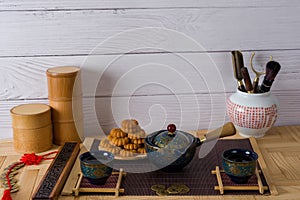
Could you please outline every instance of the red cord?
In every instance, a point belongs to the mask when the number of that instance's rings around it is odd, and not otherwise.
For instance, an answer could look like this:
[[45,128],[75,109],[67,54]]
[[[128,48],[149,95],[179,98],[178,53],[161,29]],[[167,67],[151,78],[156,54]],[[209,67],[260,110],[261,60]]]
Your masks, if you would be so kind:
[[21,157],[20,162],[15,163],[15,164],[10,167],[6,174],[6,178],[8,185],[8,189],[5,190],[3,196],[2,195],[2,200],[12,200],[12,198],[10,192],[12,188],[11,183],[9,177],[10,172],[11,174],[12,169],[16,167],[18,165],[23,163],[26,165],[37,165],[43,160],[50,160],[55,158],[55,156],[53,157],[47,157],[53,154],[55,154],[59,151],[54,151],[52,152],[51,152],[41,156],[36,155],[35,153],[29,154],[25,154]]
[[20,161],[26,165],[37,165],[43,160],[47,160],[54,159],[54,157],[46,157],[52,154],[54,154],[58,152],[56,151],[52,152],[51,152],[47,154],[40,156],[36,155],[35,153],[29,154],[25,154],[21,157]]

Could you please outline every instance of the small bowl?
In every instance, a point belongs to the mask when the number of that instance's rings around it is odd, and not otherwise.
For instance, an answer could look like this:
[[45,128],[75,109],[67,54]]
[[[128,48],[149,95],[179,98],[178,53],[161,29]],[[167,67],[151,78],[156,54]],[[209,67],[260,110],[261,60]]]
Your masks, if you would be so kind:
[[110,176],[112,174],[112,170],[111,163],[114,159],[114,155],[111,152],[105,151],[100,150],[100,151],[87,152],[80,155],[79,160],[80,158],[80,165],[83,176],[87,178],[91,184],[97,185],[101,185],[105,184],[107,180]]
[[231,181],[235,183],[242,184],[247,183],[251,176],[254,175],[256,170],[257,164],[258,155],[253,151],[246,149],[231,149],[224,151],[222,155],[222,162],[223,168],[226,174],[230,177]]

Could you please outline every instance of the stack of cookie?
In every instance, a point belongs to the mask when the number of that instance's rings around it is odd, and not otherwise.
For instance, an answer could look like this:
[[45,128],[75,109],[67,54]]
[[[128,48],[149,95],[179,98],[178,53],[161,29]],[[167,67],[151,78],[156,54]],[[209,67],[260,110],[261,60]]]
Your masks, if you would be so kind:
[[126,119],[128,120],[123,120],[121,124],[121,128],[113,128],[107,138],[101,141],[100,146],[108,151],[112,152],[113,154],[118,155],[124,157],[130,157],[134,156],[138,154],[145,154],[146,152],[144,145],[144,139],[146,135],[145,131],[140,127],[137,120],[131,119]]

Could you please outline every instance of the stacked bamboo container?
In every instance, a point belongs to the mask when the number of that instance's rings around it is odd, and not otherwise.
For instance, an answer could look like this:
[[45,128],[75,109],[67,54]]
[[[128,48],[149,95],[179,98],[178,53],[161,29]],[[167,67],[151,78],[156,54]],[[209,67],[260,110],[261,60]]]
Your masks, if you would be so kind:
[[48,150],[52,147],[52,140],[53,136],[52,132],[51,111],[50,105],[42,104],[24,104],[12,108],[10,111],[12,119],[13,133],[13,138],[15,151],[22,153],[37,153],[42,152]]
[[74,141],[80,142],[83,137],[83,125],[82,102],[82,92],[81,87],[80,68],[76,67],[68,66],[60,67],[49,68],[46,73],[47,74],[48,90],[48,95],[49,103],[52,108],[52,119],[53,125],[54,143],[58,145],[64,144],[65,142]]

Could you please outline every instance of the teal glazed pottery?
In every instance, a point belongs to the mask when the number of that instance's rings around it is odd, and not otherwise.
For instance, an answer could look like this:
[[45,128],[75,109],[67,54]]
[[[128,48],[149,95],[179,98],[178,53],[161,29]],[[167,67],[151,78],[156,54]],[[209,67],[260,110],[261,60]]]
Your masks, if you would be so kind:
[[200,146],[201,142],[199,138],[196,138],[192,135],[188,133],[181,131],[176,130],[176,126],[172,124],[168,126],[168,130],[161,130],[153,133],[149,135],[145,138],[145,146],[147,154],[148,159],[159,169],[166,172],[174,172],[182,170],[186,165],[188,165],[194,156],[197,146]]
[[114,159],[114,155],[110,152],[106,151],[99,150],[101,151],[96,151],[88,152],[81,154],[79,158],[80,160],[80,165],[83,176],[88,179],[88,181],[92,184],[97,185],[101,185],[105,184],[107,180],[112,173],[112,168],[111,163]]
[[224,151],[222,154],[222,165],[225,172],[230,178],[232,182],[236,183],[241,184],[247,183],[250,177],[255,174],[257,163],[258,155],[253,151],[245,149],[231,149]]

